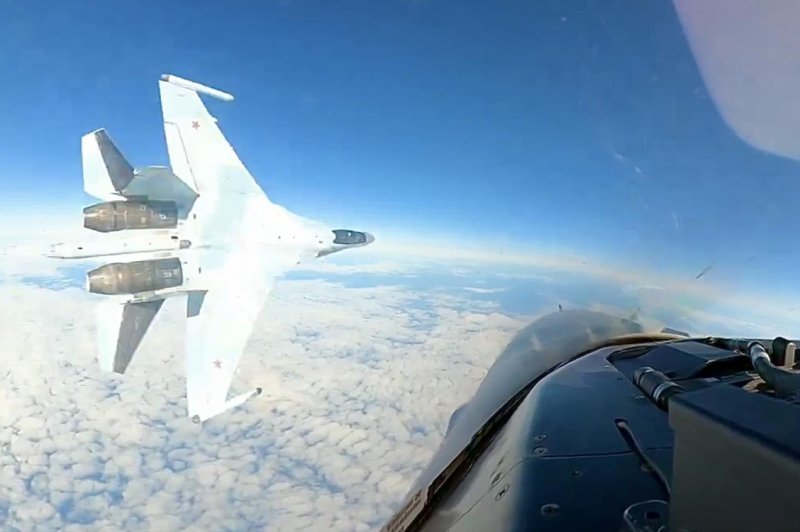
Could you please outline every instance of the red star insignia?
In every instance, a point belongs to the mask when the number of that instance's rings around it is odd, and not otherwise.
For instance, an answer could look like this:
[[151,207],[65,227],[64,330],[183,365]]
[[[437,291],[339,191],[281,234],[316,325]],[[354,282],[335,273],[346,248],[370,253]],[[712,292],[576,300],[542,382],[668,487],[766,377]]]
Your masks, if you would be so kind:
[[199,129],[200,126],[199,121],[192,121],[192,125],[191,127],[196,130]]
[[222,364],[222,362],[218,359],[213,362],[215,368],[220,369]]

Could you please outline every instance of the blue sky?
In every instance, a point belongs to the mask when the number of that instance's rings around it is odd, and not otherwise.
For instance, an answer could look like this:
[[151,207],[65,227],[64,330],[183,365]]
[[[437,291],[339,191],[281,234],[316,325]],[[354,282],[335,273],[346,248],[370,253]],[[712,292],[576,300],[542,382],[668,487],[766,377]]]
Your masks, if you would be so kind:
[[[238,98],[232,104],[208,103],[240,156],[274,199],[303,214],[362,227],[394,228],[409,239],[422,235],[508,248],[576,250],[589,256],[692,277],[712,261],[711,283],[798,291],[793,272],[799,254],[790,248],[796,228],[778,202],[800,193],[799,163],[759,152],[740,141],[722,121],[705,88],[671,5],[630,2],[618,8],[554,0],[545,2],[473,3],[457,7],[445,2],[269,2],[203,3],[123,2],[86,5],[11,3],[0,22],[4,96],[0,105],[5,127],[0,130],[0,207],[9,213],[87,204],[81,190],[79,137],[104,126],[135,165],[166,164],[156,80],[166,71],[228,90]],[[768,260],[749,260],[750,254],[770,253]]]

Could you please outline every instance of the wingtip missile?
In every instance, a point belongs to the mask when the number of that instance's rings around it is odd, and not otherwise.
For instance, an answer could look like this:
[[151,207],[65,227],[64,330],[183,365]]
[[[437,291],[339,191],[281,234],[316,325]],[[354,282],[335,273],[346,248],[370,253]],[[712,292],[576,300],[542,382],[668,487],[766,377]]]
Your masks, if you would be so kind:
[[184,88],[216,98],[223,101],[230,101],[234,100],[234,96],[229,93],[195,82],[173,75],[167,74],[161,75],[161,80]]

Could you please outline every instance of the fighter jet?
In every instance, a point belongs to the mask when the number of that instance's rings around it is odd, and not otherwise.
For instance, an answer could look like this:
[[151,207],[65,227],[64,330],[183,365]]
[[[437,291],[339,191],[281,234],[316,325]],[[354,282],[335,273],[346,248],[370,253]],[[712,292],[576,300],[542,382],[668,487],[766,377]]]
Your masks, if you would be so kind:
[[262,391],[260,387],[229,399],[227,395],[235,371],[256,320],[276,278],[300,262],[372,243],[375,237],[366,232],[332,228],[297,215],[270,200],[239,159],[201,99],[200,94],[231,102],[231,94],[171,75],[163,75],[159,87],[170,168],[152,166],[134,170],[103,128],[82,137],[84,191],[103,202],[84,208],[84,228],[106,234],[98,240],[54,245],[48,255],[62,259],[114,257],[118,260],[87,272],[86,287],[89,292],[106,296],[108,300],[97,307],[98,360],[102,369],[124,374],[144,336],[167,297],[185,297],[187,318],[185,363],[188,416],[197,424],[239,405]]
[[[593,311],[568,309],[545,315],[519,331],[499,354],[470,399],[452,412],[440,445],[405,495],[405,502],[380,530],[384,532],[573,531],[579,530],[640,532],[657,531],[800,530],[793,494],[800,488],[800,369],[796,361],[797,340],[695,336],[666,327],[660,331],[629,319]],[[754,490],[754,479],[766,479]]]

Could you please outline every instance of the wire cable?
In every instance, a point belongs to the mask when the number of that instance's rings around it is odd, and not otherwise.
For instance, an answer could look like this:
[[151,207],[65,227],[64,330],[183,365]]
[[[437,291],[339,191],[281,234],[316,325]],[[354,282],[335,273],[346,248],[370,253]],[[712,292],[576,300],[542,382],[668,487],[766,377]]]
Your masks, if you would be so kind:
[[668,480],[663,472],[647,453],[646,453],[626,421],[622,419],[616,419],[615,423],[620,433],[632,449],[650,469],[656,477],[668,496],[671,497],[671,489]]

